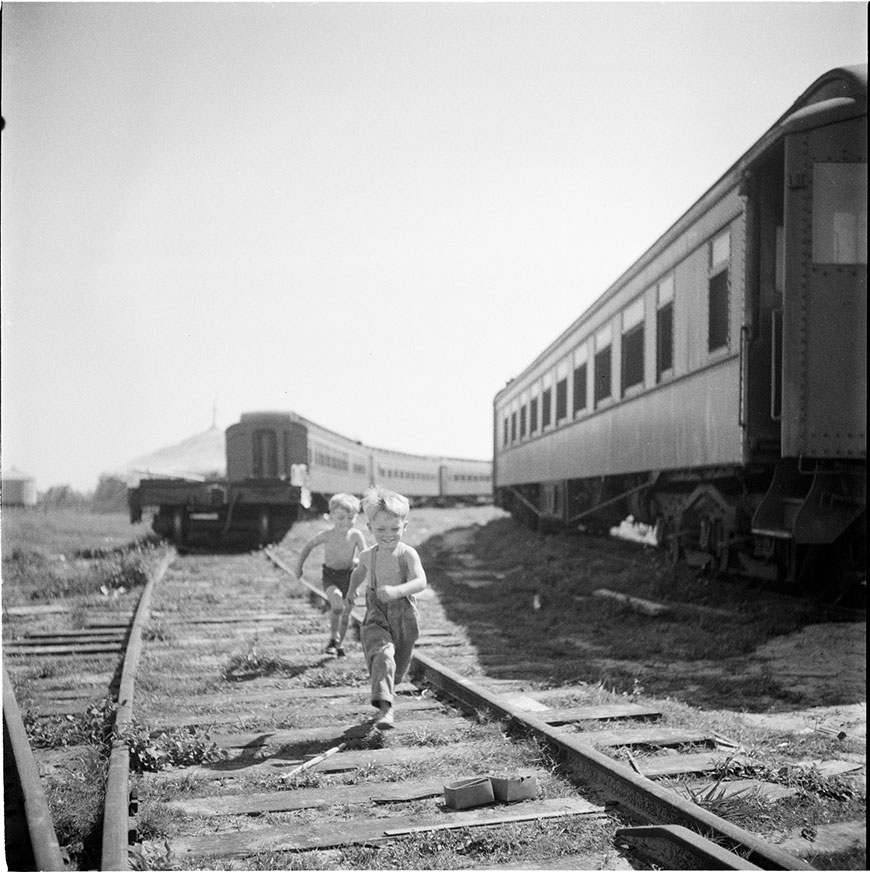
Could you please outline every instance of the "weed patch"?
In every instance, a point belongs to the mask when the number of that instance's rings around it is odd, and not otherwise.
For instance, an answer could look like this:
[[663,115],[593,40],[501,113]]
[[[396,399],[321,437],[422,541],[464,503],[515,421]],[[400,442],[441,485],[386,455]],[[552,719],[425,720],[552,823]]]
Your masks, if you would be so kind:
[[59,843],[66,849],[72,862],[72,868],[85,869],[99,868],[101,854],[104,787],[107,771],[107,762],[97,749],[91,748],[84,751],[74,767],[70,767],[62,778],[50,778],[45,781],[45,794]]

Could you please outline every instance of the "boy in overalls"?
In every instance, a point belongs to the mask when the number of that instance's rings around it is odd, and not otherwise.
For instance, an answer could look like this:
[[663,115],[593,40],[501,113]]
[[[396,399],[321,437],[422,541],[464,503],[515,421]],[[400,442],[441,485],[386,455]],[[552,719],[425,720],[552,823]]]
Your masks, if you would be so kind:
[[417,551],[402,541],[406,529],[410,506],[406,498],[394,492],[380,488],[371,488],[364,497],[361,504],[376,544],[362,552],[359,562],[353,572],[345,601],[343,617],[351,613],[358,588],[367,578],[366,611],[361,630],[361,640],[371,679],[371,703],[380,711],[375,726],[382,731],[394,727],[393,701],[395,685],[401,683],[410,664],[414,646],[419,635],[418,612],[414,596],[426,588],[427,580]]
[[351,575],[357,560],[355,553],[364,551],[366,544],[362,532],[354,527],[354,521],[360,510],[360,501],[350,493],[335,494],[329,501],[330,517],[333,527],[316,535],[303,546],[297,562],[296,576],[301,578],[304,563],[310,552],[320,545],[324,545],[324,557],[322,583],[330,608],[330,639],[325,653],[341,657],[345,653],[342,646],[343,634],[340,630],[340,620],[342,616],[344,597],[347,593]]

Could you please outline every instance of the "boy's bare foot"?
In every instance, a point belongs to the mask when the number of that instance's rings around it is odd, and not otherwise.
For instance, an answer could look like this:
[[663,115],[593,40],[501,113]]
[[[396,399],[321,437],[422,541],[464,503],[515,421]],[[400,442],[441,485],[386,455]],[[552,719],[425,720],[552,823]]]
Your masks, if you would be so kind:
[[382,708],[379,716],[375,723],[375,727],[380,730],[388,730],[394,728],[394,716],[392,706],[386,708]]

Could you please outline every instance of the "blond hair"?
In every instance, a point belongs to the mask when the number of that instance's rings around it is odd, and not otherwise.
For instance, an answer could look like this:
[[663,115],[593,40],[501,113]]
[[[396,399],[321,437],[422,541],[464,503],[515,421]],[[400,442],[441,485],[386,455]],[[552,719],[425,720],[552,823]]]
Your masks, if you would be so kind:
[[362,510],[370,523],[380,511],[385,511],[404,520],[408,517],[410,510],[410,504],[407,498],[393,491],[378,486],[368,489],[362,500]]
[[339,508],[343,508],[350,512],[355,516],[360,513],[360,500],[352,494],[346,493],[340,493],[332,496],[329,501],[329,509],[330,513]]

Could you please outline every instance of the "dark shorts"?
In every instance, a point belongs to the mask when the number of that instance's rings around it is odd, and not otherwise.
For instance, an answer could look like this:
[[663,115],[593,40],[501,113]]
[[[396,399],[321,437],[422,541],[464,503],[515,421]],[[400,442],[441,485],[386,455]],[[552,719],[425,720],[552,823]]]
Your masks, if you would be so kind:
[[323,568],[322,584],[325,592],[331,586],[337,587],[341,593],[343,598],[347,596],[352,572],[352,568],[344,569],[336,569],[328,567],[324,563]]

